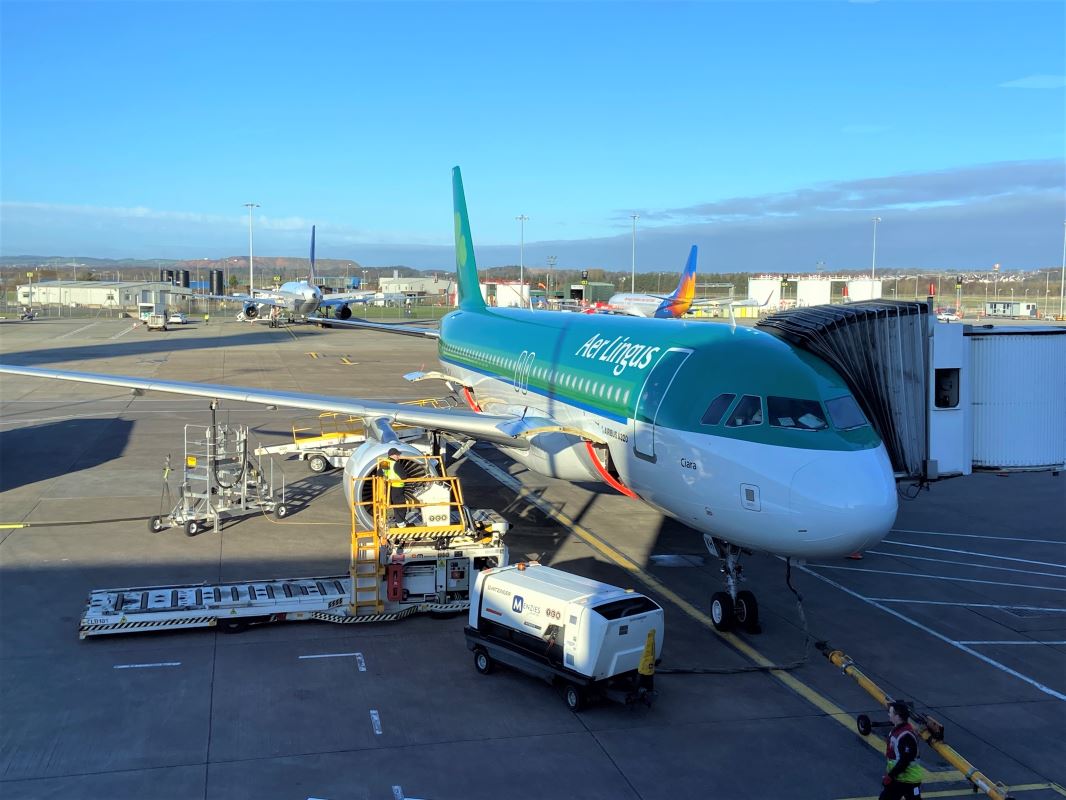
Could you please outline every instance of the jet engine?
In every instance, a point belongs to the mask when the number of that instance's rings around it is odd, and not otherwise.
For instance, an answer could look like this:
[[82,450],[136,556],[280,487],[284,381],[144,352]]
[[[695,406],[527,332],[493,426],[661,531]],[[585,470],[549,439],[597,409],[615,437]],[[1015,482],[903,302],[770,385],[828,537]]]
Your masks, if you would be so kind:
[[258,306],[253,303],[249,303],[244,306],[243,311],[246,319],[253,320],[259,316],[259,311]]
[[[389,442],[368,441],[358,447],[345,463],[343,484],[347,500],[351,504],[354,489],[357,519],[363,530],[370,530],[373,526],[372,513],[373,481],[368,479],[374,477],[380,460],[386,458],[389,450],[395,448],[402,456],[396,461],[396,471],[406,479],[430,477],[430,470],[435,468],[435,463],[422,457],[424,453],[412,445],[397,441]],[[406,502],[419,503],[418,494],[431,485],[427,482],[420,481],[405,487]],[[418,508],[407,513],[413,524],[421,524]],[[404,456],[416,457],[405,460]]]
[[341,320],[347,320],[352,316],[352,312],[348,305],[339,305],[334,310],[334,317]]

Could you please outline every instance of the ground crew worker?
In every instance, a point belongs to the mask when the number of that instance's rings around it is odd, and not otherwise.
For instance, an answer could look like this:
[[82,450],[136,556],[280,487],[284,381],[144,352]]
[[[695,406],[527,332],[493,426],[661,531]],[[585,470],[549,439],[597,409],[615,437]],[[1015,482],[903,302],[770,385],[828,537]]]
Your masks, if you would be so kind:
[[204,322],[205,326],[209,325],[210,317],[209,313],[205,313],[204,316]]
[[387,481],[389,502],[388,517],[390,525],[398,520],[397,526],[404,526],[403,518],[405,514],[404,510],[395,507],[405,505],[405,480],[397,468],[397,461],[401,455],[399,449],[391,448],[388,452],[386,460],[382,469],[382,476]]
[[921,783],[925,770],[918,764],[918,735],[909,722],[910,710],[903,701],[894,701],[888,704],[889,721],[895,726],[888,738],[886,748],[887,770],[882,781],[884,787],[878,800],[897,800],[921,798]]

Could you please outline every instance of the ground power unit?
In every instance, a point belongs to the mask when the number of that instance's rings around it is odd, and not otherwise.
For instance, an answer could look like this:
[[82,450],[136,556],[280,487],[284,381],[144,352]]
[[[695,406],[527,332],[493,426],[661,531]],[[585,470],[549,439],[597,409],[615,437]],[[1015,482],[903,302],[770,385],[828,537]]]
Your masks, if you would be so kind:
[[664,635],[664,612],[658,604],[642,594],[571,574],[533,562],[480,571],[470,598],[469,618],[465,633],[468,648],[473,651],[476,670],[487,675],[498,663],[509,666],[561,688],[569,708],[577,711],[598,695],[626,703],[641,701],[649,703],[654,695],[651,683],[654,666],[661,653]]

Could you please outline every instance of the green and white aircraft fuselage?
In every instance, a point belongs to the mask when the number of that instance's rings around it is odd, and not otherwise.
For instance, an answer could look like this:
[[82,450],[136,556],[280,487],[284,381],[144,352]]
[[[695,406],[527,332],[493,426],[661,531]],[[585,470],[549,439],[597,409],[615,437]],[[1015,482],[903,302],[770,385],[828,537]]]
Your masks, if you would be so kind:
[[605,472],[654,507],[698,530],[737,545],[795,557],[833,556],[853,552],[882,539],[894,521],[897,508],[895,481],[886,451],[841,378],[826,363],[762,331],[720,324],[511,309],[474,308],[455,311],[442,321],[438,346],[442,370],[470,389],[473,401],[486,413],[550,419],[562,430],[532,436],[526,449],[504,447],[512,457],[541,474],[574,481],[603,481]]

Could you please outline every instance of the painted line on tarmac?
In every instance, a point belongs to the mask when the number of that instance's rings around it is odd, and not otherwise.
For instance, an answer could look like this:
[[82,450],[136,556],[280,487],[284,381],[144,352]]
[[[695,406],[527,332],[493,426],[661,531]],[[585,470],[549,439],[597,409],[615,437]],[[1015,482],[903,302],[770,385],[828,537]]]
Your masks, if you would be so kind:
[[113,340],[119,338],[128,334],[134,330],[138,327],[138,323],[136,323],[128,327],[109,337],[108,336],[109,340]]
[[[466,454],[467,458],[496,480],[516,493],[519,498],[562,525],[615,564],[626,570],[652,590],[668,600],[684,613],[698,622],[758,666],[771,668],[774,663],[749,644],[732,633],[717,631],[711,618],[643,569],[638,564],[541,498],[504,470],[472,451]],[[768,673],[812,704],[876,751],[883,752],[885,741],[873,733],[865,737],[857,732],[854,717],[831,701],[787,672],[779,669],[767,669]]]
[[[1031,791],[1050,790],[1062,796],[1066,796],[1066,790],[1054,783],[1043,783],[1039,784],[1025,784],[1010,787],[1010,793]],[[932,791],[922,791],[922,798],[945,797],[955,797],[974,794],[976,790],[972,787],[959,789]],[[859,797],[840,798],[837,800],[877,800],[881,795],[871,795]]]
[[891,544],[900,546],[924,549],[955,554],[967,555],[976,557],[1008,561],[1020,563],[1066,569],[1066,564],[1039,561],[995,555],[965,550],[962,550],[895,541],[885,539],[881,544]]
[[1050,544],[1065,546],[1066,542],[1056,540],[1030,539],[969,534],[952,533],[932,531],[924,531],[905,529],[891,529],[895,533],[908,533],[933,536],[939,536],[983,539],[1014,542],[1020,542]]
[[324,654],[302,655],[297,658],[301,660],[310,659],[340,658],[341,657],[352,657],[362,659],[361,653],[333,653],[331,654]]
[[861,568],[824,564],[810,564],[809,566],[821,569],[826,569],[908,577],[926,580],[947,581],[971,583],[1058,592],[1066,592],[1066,588],[1053,587],[982,580],[978,579],[962,578],[947,576]]
[[1066,701],[1066,694],[1057,691],[1009,667],[974,650],[970,647],[932,629],[883,604],[872,600],[816,572],[804,565],[797,565],[798,569],[837,589],[894,617],[932,636],[937,639],[970,655],[987,664],[1028,684],[1040,691],[1059,700]]
[[54,341],[62,340],[93,327],[100,323],[94,322],[89,324],[68,332],[57,337],[55,337]]
[[180,666],[182,662],[160,662],[156,663],[144,663],[136,664],[114,665],[112,669],[128,669],[151,668],[174,667]]
[[978,569],[984,569],[1050,577],[1062,579],[1066,578],[1064,574],[1041,572],[1030,570],[981,564],[971,562],[919,556],[899,553],[892,553],[875,550],[867,550],[866,553],[896,558],[904,558],[910,560],[917,560],[928,561],[940,564],[957,565]]
[[1066,608],[1059,608],[1017,605],[989,604],[970,603],[943,601],[919,600],[907,598],[868,598],[874,601],[888,603],[920,604],[974,608],[986,608],[1004,610],[1017,610],[1058,613],[1066,613]]
[[379,712],[375,709],[370,709],[370,717],[373,728],[376,735],[382,735],[382,726]]
[[1066,641],[1036,641],[1034,640],[1002,641],[958,640],[957,644],[972,645],[1048,645],[1066,645]]

